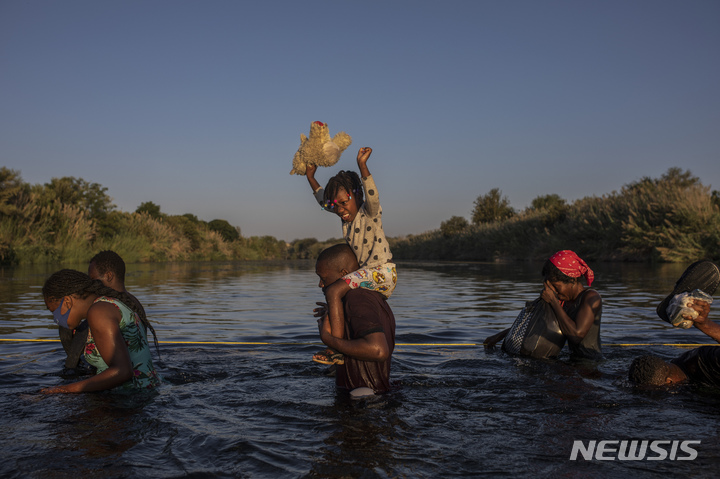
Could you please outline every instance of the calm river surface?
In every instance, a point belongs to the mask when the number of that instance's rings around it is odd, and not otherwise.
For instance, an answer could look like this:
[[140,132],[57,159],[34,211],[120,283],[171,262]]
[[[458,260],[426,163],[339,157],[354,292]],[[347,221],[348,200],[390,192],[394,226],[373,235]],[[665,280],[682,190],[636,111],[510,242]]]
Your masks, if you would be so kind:
[[[0,478],[129,477],[357,477],[522,476],[555,477],[716,477],[720,464],[720,394],[688,387],[667,391],[637,391],[626,385],[626,371],[633,357],[650,352],[672,359],[684,350],[668,343],[712,343],[698,330],[673,330],[655,316],[655,308],[687,265],[595,264],[596,288],[604,298],[602,333],[606,361],[592,365],[572,364],[565,355],[555,362],[520,359],[480,346],[484,338],[511,325],[525,301],[537,298],[541,290],[540,264],[398,263],[399,284],[390,302],[398,322],[392,373],[398,388],[380,400],[352,402],[334,392],[334,379],[309,358],[320,346],[312,310],[322,298],[311,261],[287,263],[197,263],[166,265],[128,265],[127,286],[143,303],[161,341],[165,385],[152,397],[130,400],[110,394],[40,396],[38,389],[59,384],[64,355],[60,343],[40,340],[57,340],[57,330],[41,299],[42,283],[58,267],[0,269]],[[701,440],[694,461],[603,461],[569,460],[574,440]],[[262,342],[271,344],[191,344],[187,342]],[[720,318],[715,304],[710,318]],[[85,265],[61,265],[84,270]]]

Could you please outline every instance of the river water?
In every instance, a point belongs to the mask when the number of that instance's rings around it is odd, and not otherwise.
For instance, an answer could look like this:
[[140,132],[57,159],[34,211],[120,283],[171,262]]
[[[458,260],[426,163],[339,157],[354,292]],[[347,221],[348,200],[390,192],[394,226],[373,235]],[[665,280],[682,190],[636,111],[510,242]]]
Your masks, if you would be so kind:
[[[46,277],[57,268],[33,267],[0,270],[0,449],[0,477],[74,478],[79,477],[436,477],[440,476],[637,477],[683,476],[715,477],[720,466],[720,396],[713,391],[687,387],[656,391],[638,391],[626,384],[626,371],[633,357],[649,352],[671,359],[685,350],[671,344],[713,343],[697,330],[674,330],[658,319],[654,310],[687,265],[597,264],[595,287],[603,296],[602,334],[606,359],[598,364],[573,364],[564,353],[557,362],[520,359],[480,346],[484,338],[511,325],[525,301],[537,298],[541,289],[540,264],[398,263],[399,284],[390,302],[397,320],[397,345],[393,358],[394,392],[372,401],[351,401],[336,392],[325,367],[309,360],[320,347],[312,310],[322,298],[312,262],[267,263],[128,264],[127,288],[142,301],[161,341],[163,385],[156,395],[130,399],[111,394],[39,395],[39,389],[65,382],[59,375],[65,356],[58,341],[56,330],[39,291]],[[569,459],[575,441],[633,440],[700,441],[695,460],[646,460],[634,461]],[[672,441],[660,446],[670,452]]]

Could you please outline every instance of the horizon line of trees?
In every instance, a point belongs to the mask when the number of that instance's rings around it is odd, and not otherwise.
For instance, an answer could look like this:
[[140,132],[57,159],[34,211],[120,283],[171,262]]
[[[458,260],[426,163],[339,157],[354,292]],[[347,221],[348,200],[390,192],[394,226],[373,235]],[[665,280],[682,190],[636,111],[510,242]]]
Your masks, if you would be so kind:
[[475,199],[470,221],[462,216],[454,216],[442,222],[438,230],[392,239],[391,245],[395,259],[420,259],[494,261],[503,259],[524,260],[541,260],[562,249],[571,249],[589,260],[626,261],[690,262],[702,259],[720,260],[720,192],[705,185],[688,170],[672,167],[658,179],[645,177],[601,197],[585,197],[570,203],[556,194],[538,195],[525,210],[516,211],[498,187]]
[[49,183],[32,185],[23,181],[20,172],[0,166],[0,265],[53,263],[58,262],[85,262],[98,251],[111,248],[129,262],[212,260],[286,259],[288,252],[288,244],[271,236],[242,237],[240,228],[231,225],[226,219],[216,219],[208,222],[198,219],[194,214],[169,215],[162,212],[160,206],[150,201],[144,201],[133,213],[118,211],[104,186],[73,177],[52,178]]
[[[720,258],[720,192],[711,190],[689,171],[671,168],[658,179],[645,177],[601,197],[587,197],[569,203],[557,194],[538,195],[527,209],[516,211],[498,187],[476,198],[470,219],[456,215],[441,223],[439,229],[421,234],[389,239],[395,259],[473,260],[484,261],[503,259],[532,260],[543,259],[559,249],[572,249],[590,260],[630,261],[690,261]],[[313,259],[325,248],[344,241],[334,238],[323,241],[312,238],[296,239],[289,243],[270,236],[243,237],[239,228],[222,219],[205,222],[193,214],[171,215],[163,213],[160,206],[151,201],[143,201],[133,213],[118,211],[105,187],[75,177],[52,178],[49,183],[33,185],[24,182],[17,171],[0,166],[0,265],[88,261],[99,250],[114,249],[128,262],[214,260]]]

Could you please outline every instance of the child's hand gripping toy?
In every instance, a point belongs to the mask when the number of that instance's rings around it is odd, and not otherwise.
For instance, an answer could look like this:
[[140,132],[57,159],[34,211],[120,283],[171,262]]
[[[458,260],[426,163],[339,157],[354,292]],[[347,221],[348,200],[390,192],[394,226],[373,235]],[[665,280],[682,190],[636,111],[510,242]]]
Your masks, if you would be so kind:
[[295,154],[293,160],[293,167],[290,174],[305,175],[307,165],[312,164],[320,166],[331,166],[337,163],[343,151],[350,145],[352,141],[351,137],[344,132],[340,132],[330,139],[328,125],[319,121],[311,123],[310,134],[308,137],[301,133],[301,143],[299,148]]

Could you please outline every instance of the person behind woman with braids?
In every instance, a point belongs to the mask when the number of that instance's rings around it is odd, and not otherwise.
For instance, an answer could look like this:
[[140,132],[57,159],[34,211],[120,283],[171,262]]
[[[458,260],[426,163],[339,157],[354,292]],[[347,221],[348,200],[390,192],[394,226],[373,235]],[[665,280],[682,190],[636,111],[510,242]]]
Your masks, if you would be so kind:
[[[128,292],[125,286],[125,274],[126,270],[125,261],[114,251],[106,250],[98,253],[90,260],[88,267],[88,274],[91,279],[98,279],[106,286],[127,294],[132,302],[133,310],[141,311],[144,318],[146,316],[143,306],[136,297]],[[87,322],[83,321],[76,329],[72,330],[59,326],[59,336],[67,355],[63,376],[70,376],[89,372],[80,358],[83,354],[88,333],[87,328]],[[147,335],[147,327],[143,326]],[[95,368],[91,368],[93,373]]]
[[[362,288],[378,292],[385,298],[389,298],[395,288],[397,279],[396,267],[391,261],[392,255],[382,227],[382,209],[379,202],[378,192],[366,163],[372,152],[371,147],[360,148],[357,157],[357,162],[363,181],[355,172],[341,171],[330,179],[324,190],[314,177],[317,165],[307,165],[306,175],[317,201],[325,209],[341,217],[343,236],[356,255],[360,269],[350,272],[332,284],[323,286],[327,302],[332,337],[343,338],[345,331],[342,299],[350,289]],[[313,360],[322,364],[343,363],[343,355],[330,349],[314,354]]]
[[[563,335],[566,337],[572,358],[597,360],[602,359],[600,332],[600,326],[602,311],[602,299],[599,293],[590,287],[594,279],[594,272],[577,254],[570,250],[562,250],[551,256],[544,265],[542,271],[544,289],[541,294],[542,299],[552,307]],[[486,339],[484,343],[485,347],[492,347],[506,336],[510,328]],[[584,276],[589,287],[585,288],[579,279]]]
[[[125,286],[125,280],[126,266],[122,257],[115,252],[110,250],[104,250],[95,255],[90,261],[88,267],[88,274],[91,279],[98,279],[106,286],[127,294],[133,304],[133,310],[141,311],[143,317],[146,317],[145,311],[139,300],[133,295],[128,292]],[[144,331],[147,333],[147,326]]]
[[87,392],[114,389],[124,390],[153,389],[162,382],[154,367],[145,331],[140,325],[144,324],[155,335],[154,329],[147,320],[143,311],[137,309],[127,293],[117,291],[104,285],[100,280],[94,280],[84,273],[69,269],[63,269],[51,275],[46,281],[42,291],[46,307],[53,313],[54,321],[65,328],[74,329],[83,319],[87,319],[89,330],[85,351],[85,360],[98,369],[96,375],[76,383],[42,389],[45,394]]

